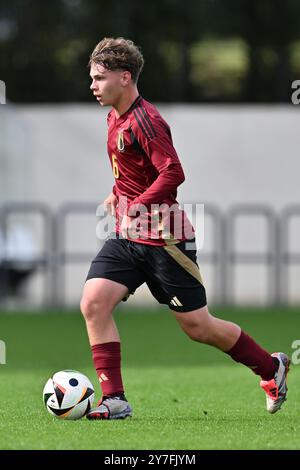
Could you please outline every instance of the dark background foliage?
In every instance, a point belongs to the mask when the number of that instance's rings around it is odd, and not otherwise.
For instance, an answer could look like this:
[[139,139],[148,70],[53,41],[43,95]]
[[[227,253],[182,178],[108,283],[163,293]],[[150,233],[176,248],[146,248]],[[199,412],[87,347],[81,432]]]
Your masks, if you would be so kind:
[[91,50],[103,36],[122,36],[133,40],[142,47],[146,62],[144,71],[140,80],[140,90],[146,99],[164,102],[284,102],[290,100],[292,80],[300,79],[300,2],[296,0],[115,0],[52,0],[48,2],[40,0],[0,0],[0,79],[6,82],[8,100],[16,102],[46,102],[91,101],[87,64]]

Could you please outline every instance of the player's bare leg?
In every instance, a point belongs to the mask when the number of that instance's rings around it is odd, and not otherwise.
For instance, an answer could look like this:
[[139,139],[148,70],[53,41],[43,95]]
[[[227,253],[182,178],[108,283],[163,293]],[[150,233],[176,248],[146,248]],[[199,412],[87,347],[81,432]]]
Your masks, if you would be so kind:
[[283,353],[275,353],[271,355],[257,344],[253,339],[243,332],[239,326],[233,323],[213,317],[209,312],[207,306],[190,312],[179,313],[172,311],[184,332],[193,340],[214,346],[230,355],[232,359],[245,365],[251,369],[255,374],[260,375],[262,379],[260,384],[266,393],[267,405],[267,409],[270,413],[274,413],[279,410],[286,399],[287,392],[286,379],[290,362],[288,357]]
[[115,419],[124,418],[132,415],[132,410],[125,397],[121,374],[121,362],[120,339],[116,325],[112,315],[115,307],[128,293],[127,287],[114,281],[100,278],[94,278],[87,281],[85,285],[81,302],[81,310],[85,320],[93,357],[94,364],[98,375],[102,391],[102,398],[95,409],[91,410],[86,416],[90,419]]
[[225,321],[212,316],[209,312],[207,306],[190,312],[179,313],[172,311],[176,319],[185,333],[192,339],[196,341],[214,346],[223,351],[229,351],[236,343],[241,333],[241,328],[237,325],[228,321]]
[[110,342],[120,342],[119,334],[114,320],[112,314],[114,309],[125,296],[127,295],[128,291],[127,287],[114,281],[100,278],[95,278],[87,281],[84,287],[82,300],[81,301],[81,310],[85,319],[90,345],[100,344]]

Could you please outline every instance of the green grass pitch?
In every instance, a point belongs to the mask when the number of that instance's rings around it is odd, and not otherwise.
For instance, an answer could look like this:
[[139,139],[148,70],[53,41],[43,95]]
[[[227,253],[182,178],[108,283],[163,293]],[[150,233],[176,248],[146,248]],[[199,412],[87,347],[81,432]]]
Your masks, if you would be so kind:
[[[93,382],[98,395],[99,387],[91,360],[84,322],[79,313],[0,314],[0,339],[6,342],[6,365],[0,365],[1,382],[0,418],[0,449],[146,449],[151,450],[166,449],[300,449],[300,392],[299,379],[300,365],[292,365],[289,377],[289,391],[288,400],[277,414],[269,415],[265,409],[265,396],[258,384],[259,378],[242,365],[233,362],[228,356],[213,348],[193,342],[184,335],[166,308],[152,312],[145,310],[130,310],[122,306],[115,315],[122,338],[123,377],[127,396],[134,409],[134,418],[125,420],[90,422],[84,418],[78,421],[63,421],[49,415],[42,402],[42,390],[46,381],[54,372],[64,369],[76,369],[86,374]],[[238,323],[251,335],[269,351],[283,350],[292,356],[292,342],[300,337],[300,314],[295,310],[216,309],[218,316]]]

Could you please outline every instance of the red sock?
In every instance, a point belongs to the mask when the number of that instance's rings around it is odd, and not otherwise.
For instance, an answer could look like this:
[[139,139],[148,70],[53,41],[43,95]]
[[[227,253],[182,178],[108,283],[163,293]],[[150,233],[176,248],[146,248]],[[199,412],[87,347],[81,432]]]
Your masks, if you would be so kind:
[[110,342],[108,343],[98,344],[91,347],[94,365],[98,376],[102,391],[103,396],[111,396],[124,393],[124,391],[121,374],[121,350],[119,342]]
[[242,331],[240,336],[236,344],[228,351],[226,353],[230,355],[232,359],[245,365],[250,368],[256,374],[261,376],[263,380],[271,380],[277,370],[276,364],[272,357],[268,352],[263,349],[249,336]]

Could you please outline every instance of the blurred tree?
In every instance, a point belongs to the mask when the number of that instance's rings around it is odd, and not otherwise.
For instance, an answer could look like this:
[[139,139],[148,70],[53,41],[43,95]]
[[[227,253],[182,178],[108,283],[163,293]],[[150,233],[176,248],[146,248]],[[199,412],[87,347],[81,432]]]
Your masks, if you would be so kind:
[[299,78],[300,62],[299,44],[300,38],[300,2],[296,0],[175,0],[153,0],[149,1],[131,0],[53,0],[47,3],[37,0],[0,0],[0,78],[6,82],[8,99],[18,102],[42,102],[89,101],[93,99],[90,93],[87,65],[90,52],[98,41],[105,36],[124,36],[132,39],[142,47],[146,62],[140,83],[140,90],[147,99],[164,102],[173,101],[239,102],[269,102],[288,101],[290,97],[290,81]]

